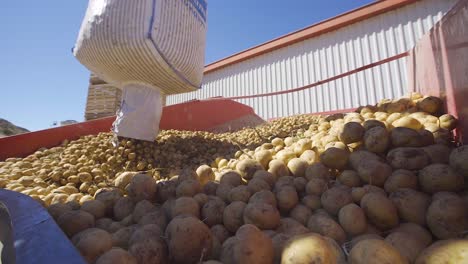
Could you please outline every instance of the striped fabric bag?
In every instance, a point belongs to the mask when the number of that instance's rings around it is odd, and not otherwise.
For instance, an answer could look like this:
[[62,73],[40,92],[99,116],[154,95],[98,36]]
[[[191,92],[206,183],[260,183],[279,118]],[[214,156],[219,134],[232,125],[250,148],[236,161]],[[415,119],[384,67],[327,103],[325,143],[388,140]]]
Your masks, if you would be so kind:
[[203,74],[205,52],[207,4],[206,0],[89,0],[88,8],[80,30],[76,44],[73,50],[74,55],[84,66],[107,82],[123,89],[122,98],[122,105],[115,124],[115,132],[120,136],[152,141],[157,134],[162,110],[161,99],[161,94],[167,95],[194,91],[200,87]]

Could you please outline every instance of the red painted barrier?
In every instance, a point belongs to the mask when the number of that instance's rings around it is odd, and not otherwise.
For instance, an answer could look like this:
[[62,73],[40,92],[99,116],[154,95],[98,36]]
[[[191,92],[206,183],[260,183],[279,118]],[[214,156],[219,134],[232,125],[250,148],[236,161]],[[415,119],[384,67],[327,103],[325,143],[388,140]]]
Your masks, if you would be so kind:
[[[160,127],[161,129],[192,130],[209,131],[213,128],[235,119],[248,115],[255,115],[254,110],[250,107],[234,101],[225,99],[226,100],[208,101],[192,101],[185,103],[164,107]],[[91,135],[110,131],[115,118],[115,116],[56,128],[54,128],[8,137],[0,138],[0,161],[4,160],[10,157],[23,157],[28,155],[43,147],[49,148],[59,145],[65,139],[73,140],[85,135]]]

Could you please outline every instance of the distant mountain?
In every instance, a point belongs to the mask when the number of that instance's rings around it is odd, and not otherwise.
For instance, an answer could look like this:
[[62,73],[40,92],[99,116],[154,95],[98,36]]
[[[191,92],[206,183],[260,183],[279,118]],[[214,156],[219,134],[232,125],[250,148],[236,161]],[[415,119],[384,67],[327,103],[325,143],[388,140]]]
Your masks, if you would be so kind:
[[26,129],[21,127],[16,126],[7,120],[0,118],[0,137],[12,136],[13,135],[25,133],[30,131]]

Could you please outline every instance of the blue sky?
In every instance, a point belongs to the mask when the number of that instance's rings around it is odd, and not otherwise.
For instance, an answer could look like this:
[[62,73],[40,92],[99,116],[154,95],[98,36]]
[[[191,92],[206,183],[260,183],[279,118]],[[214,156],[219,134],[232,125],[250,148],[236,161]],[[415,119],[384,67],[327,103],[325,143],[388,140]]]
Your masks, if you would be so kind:
[[[71,119],[83,121],[87,91],[89,71],[75,60],[71,53],[88,1],[84,0],[55,0],[35,1],[16,0],[3,2],[0,13],[0,117],[33,131],[51,127],[53,122]],[[371,0],[295,0],[291,1],[269,0],[208,0],[208,24],[206,64],[272,39],[374,1]]]

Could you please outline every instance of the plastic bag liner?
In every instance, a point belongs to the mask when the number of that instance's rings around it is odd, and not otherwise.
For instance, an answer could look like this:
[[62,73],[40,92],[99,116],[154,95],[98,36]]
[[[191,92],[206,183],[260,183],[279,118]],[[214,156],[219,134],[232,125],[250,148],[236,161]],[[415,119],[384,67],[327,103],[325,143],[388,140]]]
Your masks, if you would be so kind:
[[154,141],[159,131],[159,125],[162,114],[162,105],[161,94],[158,88],[143,84],[128,84],[123,86],[121,107],[117,114],[116,120],[113,125],[114,133],[118,136],[142,140],[149,141]]

